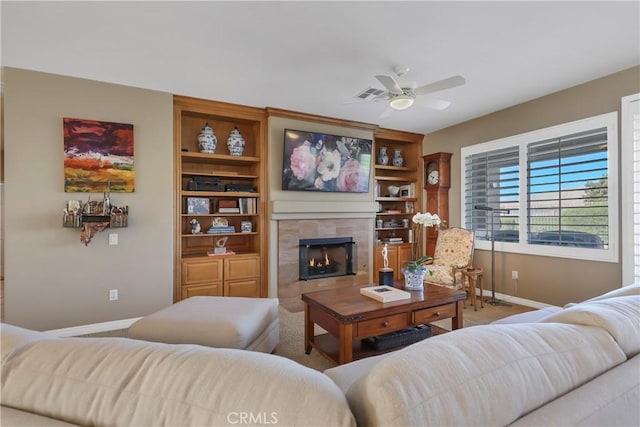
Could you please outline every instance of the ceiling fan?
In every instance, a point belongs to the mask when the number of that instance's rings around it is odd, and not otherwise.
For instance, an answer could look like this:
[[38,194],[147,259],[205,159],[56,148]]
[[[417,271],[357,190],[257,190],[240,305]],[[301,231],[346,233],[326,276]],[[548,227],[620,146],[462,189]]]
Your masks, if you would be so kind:
[[[392,69],[398,78],[388,75],[376,75],[375,78],[384,86],[386,90],[379,89],[370,87],[356,95],[356,98],[366,101],[388,101],[388,107],[378,118],[384,118],[391,114],[394,110],[399,111],[407,109],[412,106],[417,97],[463,85],[466,79],[459,75],[454,76],[418,87],[416,82],[410,81],[405,81],[400,79],[410,70],[405,66],[397,66]],[[451,102],[438,99],[427,97],[421,103],[431,108],[438,110],[445,110]]]

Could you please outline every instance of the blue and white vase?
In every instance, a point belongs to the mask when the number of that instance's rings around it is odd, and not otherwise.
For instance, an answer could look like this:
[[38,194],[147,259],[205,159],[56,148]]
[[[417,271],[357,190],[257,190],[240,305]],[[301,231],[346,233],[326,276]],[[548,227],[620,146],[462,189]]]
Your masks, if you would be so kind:
[[388,165],[389,161],[389,158],[387,152],[387,148],[385,147],[380,147],[379,151],[378,160],[378,164],[383,165]]
[[403,158],[401,150],[397,149],[394,150],[394,155],[392,161],[393,166],[399,167],[403,166],[404,162],[404,158]]
[[238,131],[237,127],[234,127],[229,136],[227,140],[227,145],[230,155],[235,156],[242,156],[245,146],[245,140],[241,133]]
[[217,146],[217,138],[212,128],[207,122],[202,129],[198,137],[199,148],[200,152],[204,153],[213,154]]
[[405,277],[405,290],[410,291],[424,291],[424,286],[423,281],[426,274],[429,268],[423,266],[418,268],[415,272],[411,272],[404,268],[401,270]]

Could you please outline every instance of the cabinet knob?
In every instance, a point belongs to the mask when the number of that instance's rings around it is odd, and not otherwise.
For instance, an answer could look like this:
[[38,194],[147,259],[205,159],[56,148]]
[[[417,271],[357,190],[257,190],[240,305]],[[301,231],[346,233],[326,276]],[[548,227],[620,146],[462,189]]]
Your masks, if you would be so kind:
[[386,321],[382,323],[382,326],[385,327],[389,326],[389,322],[387,321]]
[[442,314],[440,312],[436,312],[435,315],[437,317],[438,317]]

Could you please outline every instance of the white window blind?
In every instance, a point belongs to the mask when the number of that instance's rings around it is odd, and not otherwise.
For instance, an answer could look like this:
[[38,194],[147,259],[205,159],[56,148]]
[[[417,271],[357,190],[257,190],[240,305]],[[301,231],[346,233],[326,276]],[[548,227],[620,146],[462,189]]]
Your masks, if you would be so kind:
[[527,164],[528,186],[527,198],[528,212],[528,240],[529,244],[595,248],[593,249],[608,247],[609,236],[608,217],[608,181],[607,128],[601,128],[532,143],[527,145]]
[[476,239],[483,240],[491,240],[491,214],[487,211],[475,209],[476,206],[484,206],[496,209],[510,209],[509,214],[493,215],[494,240],[498,241],[519,242],[519,208],[518,204],[520,195],[519,162],[519,150],[517,146],[501,149],[470,155],[465,158],[465,185],[464,199],[465,223],[476,231]]

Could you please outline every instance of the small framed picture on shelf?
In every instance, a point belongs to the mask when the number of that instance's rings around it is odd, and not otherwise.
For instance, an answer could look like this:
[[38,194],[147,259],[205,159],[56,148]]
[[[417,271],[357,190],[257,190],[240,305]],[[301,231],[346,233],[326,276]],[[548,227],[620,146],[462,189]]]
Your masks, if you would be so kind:
[[187,214],[210,214],[210,202],[208,198],[196,197],[188,197],[186,203],[187,201]]
[[401,185],[400,188],[399,192],[400,197],[414,197],[413,190],[412,192],[412,187],[409,183],[408,185]]
[[218,217],[214,217],[212,221],[212,227],[227,227],[229,224],[227,219],[225,218]]
[[250,221],[242,221],[241,224],[241,232],[251,232],[253,231],[252,226],[252,222]]
[[408,201],[406,202],[405,203],[405,213],[414,213],[415,209],[415,206],[413,201]]

